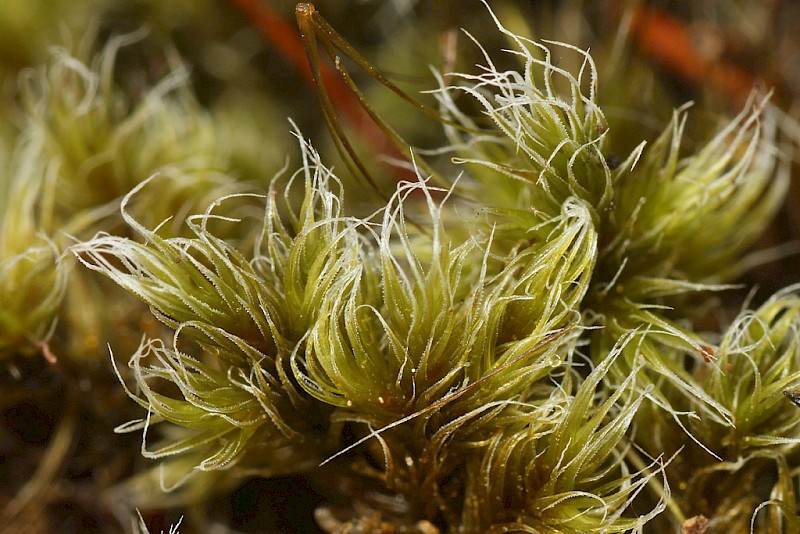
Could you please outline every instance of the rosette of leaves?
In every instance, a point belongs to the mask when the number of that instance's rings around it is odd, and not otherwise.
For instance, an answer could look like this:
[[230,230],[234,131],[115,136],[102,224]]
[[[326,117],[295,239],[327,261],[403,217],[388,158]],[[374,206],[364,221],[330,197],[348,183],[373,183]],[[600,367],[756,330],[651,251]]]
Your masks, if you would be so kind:
[[538,344],[544,337],[576,320],[576,311],[593,264],[595,249],[595,235],[585,207],[577,202],[565,205],[562,215],[531,231],[531,235],[541,235],[545,239],[510,257],[497,275],[489,277],[486,263],[499,263],[489,257],[489,249],[480,250],[475,240],[457,244],[450,241],[440,219],[441,206],[435,204],[427,187],[421,184],[406,187],[425,191],[430,211],[432,235],[411,240],[400,202],[389,206],[375,238],[376,261],[358,266],[359,271],[338,273],[337,290],[326,294],[321,304],[325,311],[310,331],[304,357],[295,358],[297,372],[309,379],[303,381],[311,394],[332,405],[370,412],[378,425],[435,402],[466,376],[468,384]]
[[[578,198],[565,202],[561,214],[529,229],[530,246],[506,256],[493,256],[491,240],[452,240],[442,217],[447,205],[435,202],[426,182],[401,186],[374,232],[371,261],[340,272],[321,302],[321,314],[309,332],[303,351],[297,351],[292,361],[298,381],[310,395],[337,408],[334,421],[366,424],[367,434],[353,445],[375,438],[368,454],[385,467],[377,473],[387,489],[401,494],[406,501],[400,509],[390,510],[400,525],[444,515],[449,527],[480,530],[480,526],[459,517],[466,497],[454,488],[471,484],[464,460],[467,452],[487,447],[487,438],[526,413],[549,410],[539,407],[558,391],[547,379],[562,367],[577,338],[577,330],[569,330],[579,319],[578,309],[594,265],[596,236],[588,208]],[[404,214],[405,198],[414,190],[424,194],[430,224],[415,216],[415,224],[431,229],[429,236],[410,229]]]
[[698,432],[702,432],[703,440],[722,457],[732,460],[765,448],[789,454],[800,446],[800,410],[788,409],[791,405],[783,393],[796,391],[800,386],[800,299],[795,288],[791,287],[778,293],[756,310],[743,312],[728,329],[715,352],[716,360],[713,366],[700,368],[696,371],[706,390],[730,410],[734,418],[734,428],[703,427],[702,422],[698,424]]
[[[482,209],[494,215],[494,210],[502,208],[504,216],[499,220],[510,230],[518,225],[518,231],[509,233],[512,238],[529,228],[531,217],[538,214],[557,215],[566,200],[575,196],[587,202],[596,226],[600,221],[599,213],[607,209],[612,199],[613,177],[602,150],[609,124],[597,103],[597,74],[595,65],[588,53],[565,43],[555,42],[539,43],[512,33],[494,18],[499,31],[515,46],[510,52],[519,62],[519,69],[499,70],[488,52],[482,49],[486,62],[480,74],[455,73],[451,75],[458,82],[437,91],[443,110],[466,129],[462,132],[452,127],[447,128],[457,154],[456,162],[469,164],[470,175],[477,183],[465,185],[469,197],[478,199]],[[475,99],[485,116],[474,118],[461,111],[456,103],[459,93],[465,93]],[[580,69],[574,73],[557,66],[554,57],[566,52],[577,55],[582,61]],[[506,235],[498,235],[496,239],[508,239]]]
[[787,187],[787,176],[773,141],[774,126],[760,106],[752,105],[723,128],[712,140],[692,154],[681,157],[681,142],[687,116],[682,111],[676,112],[673,122],[653,145],[644,149],[636,166],[616,168],[615,207],[610,212],[598,264],[597,280],[588,302],[605,328],[595,336],[595,353],[601,355],[629,330],[637,327],[643,335],[640,342],[630,344],[631,349],[610,375],[622,381],[638,356],[648,360],[650,368],[672,384],[655,389],[652,397],[663,407],[670,409],[674,418],[691,413],[669,407],[686,406],[686,398],[693,399],[692,407],[705,420],[731,428],[736,418],[727,405],[710,393],[691,370],[706,367],[714,358],[713,344],[692,328],[693,317],[679,311],[688,309],[692,292],[721,290],[744,268],[743,256],[772,218]]
[[[718,461],[695,446],[686,451],[680,464],[676,466],[689,482],[686,494],[680,497],[685,507],[714,518],[719,527],[735,532],[792,530],[789,525],[798,524],[795,476],[789,466],[800,445],[800,410],[784,396],[796,392],[800,384],[800,300],[794,287],[778,293],[757,309],[743,311],[723,336],[716,351],[714,365],[698,367],[695,372],[697,379],[708,393],[732,413],[732,425],[721,425],[708,418],[692,420],[689,427],[694,436],[722,460]],[[668,441],[651,444],[675,448],[675,443]],[[726,492],[712,492],[710,487],[728,487]]]
[[788,176],[773,141],[776,126],[760,105],[752,104],[718,132],[713,139],[689,155],[682,155],[681,147],[687,116],[684,111],[676,111],[672,123],[655,143],[636,152],[638,160],[615,169],[614,209],[609,212],[607,233],[603,242],[596,289],[593,293],[592,306],[595,311],[606,315],[608,325],[619,334],[642,324],[671,333],[679,346],[681,337],[699,353],[704,353],[701,337],[671,319],[687,319],[665,308],[659,310],[651,306],[677,303],[676,296],[698,291],[723,289],[743,268],[742,254],[754,243],[774,215],[786,190]]
[[[146,418],[123,426],[119,430],[149,429],[154,423],[165,422],[167,428],[156,450],[142,449],[148,458],[162,459],[181,454],[197,459],[196,469],[210,471],[237,467],[238,472],[256,472],[266,476],[306,470],[325,458],[327,413],[297,389],[289,368],[289,357],[322,310],[321,299],[330,290],[336,272],[360,261],[359,239],[342,216],[339,197],[331,191],[333,177],[319,163],[316,155],[305,144],[306,167],[291,180],[301,182],[306,191],[300,208],[293,211],[282,206],[291,204],[289,195],[282,200],[275,191],[268,197],[263,233],[250,260],[208,230],[208,222],[232,219],[209,212],[187,220],[196,237],[163,238],[127,213],[127,201],[151,184],[150,180],[134,189],[123,204],[122,217],[143,242],[104,234],[72,248],[84,265],[105,275],[149,305],[154,316],[175,332],[171,344],[158,339],[145,339],[129,363],[137,389],[127,389],[130,396],[149,412]],[[186,472],[186,462],[167,461],[162,468]],[[166,473],[169,480],[181,480],[178,473]]]
[[222,187],[231,187],[235,182],[229,174],[225,145],[210,115],[196,103],[188,86],[188,75],[185,67],[173,64],[170,73],[152,87],[136,96],[129,89],[116,86],[114,75],[115,61],[119,48],[142,38],[139,34],[114,38],[90,63],[57,49],[49,65],[24,75],[21,95],[30,134],[41,139],[38,157],[48,162],[49,179],[55,182],[59,193],[48,199],[52,209],[48,219],[40,222],[46,232],[53,233],[58,229],[68,234],[80,235],[97,229],[100,221],[105,229],[112,229],[115,222],[107,219],[118,212],[115,203],[144,179],[156,173],[168,177],[157,182],[145,192],[148,209],[140,211],[146,223],[156,225],[170,215],[192,212],[192,207],[206,205],[223,194]]
[[17,156],[3,175],[12,177],[0,185],[0,285],[0,300],[5,308],[0,317],[0,358],[11,357],[17,354],[28,354],[38,351],[37,344],[46,341],[54,326],[55,319],[65,288],[65,272],[62,264],[57,263],[58,251],[53,243],[39,232],[40,208],[38,201],[48,184],[43,182],[43,163],[30,154],[36,149],[31,146]]
[[[467,493],[475,496],[465,503],[463,516],[469,532],[626,532],[640,528],[663,511],[670,496],[669,485],[662,486],[659,500],[648,512],[639,504],[633,505],[637,497],[663,468],[663,462],[655,461],[649,466],[631,470],[627,457],[630,444],[624,436],[648,391],[638,391],[636,371],[618,388],[611,390],[603,387],[602,382],[620,349],[634,337],[629,334],[608,357],[584,379],[570,369],[565,372],[559,389],[533,410],[519,410],[518,418],[504,427],[498,428],[488,441],[489,445],[473,452],[470,465],[471,476]],[[631,512],[635,507],[640,515]]]
[[611,225],[609,235],[613,237],[606,246],[611,265],[626,265],[620,276],[629,282],[617,291],[633,299],[645,300],[686,290],[679,282],[706,284],[726,283],[741,272],[741,256],[763,232],[784,197],[788,183],[787,167],[781,159],[775,140],[776,123],[763,102],[754,102],[754,97],[741,113],[722,128],[708,143],[697,146],[688,155],[682,145],[688,116],[685,110],[676,110],[672,122],[657,141],[642,151],[641,158],[635,166],[618,168],[615,192],[615,206],[609,217]]

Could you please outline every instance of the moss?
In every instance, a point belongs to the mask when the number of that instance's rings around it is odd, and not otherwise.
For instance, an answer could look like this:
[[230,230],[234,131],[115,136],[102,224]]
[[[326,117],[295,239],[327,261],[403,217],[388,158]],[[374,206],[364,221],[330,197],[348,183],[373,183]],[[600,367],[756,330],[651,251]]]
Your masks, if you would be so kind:
[[[645,135],[601,103],[603,69],[621,72],[620,64],[599,65],[579,46],[531,39],[508,30],[485,2],[494,35],[467,35],[484,62],[475,72],[435,74],[438,110],[427,108],[405,94],[316,19],[302,19],[305,35],[349,58],[442,125],[441,149],[418,152],[379,119],[377,131],[410,155],[410,176],[388,192],[356,187],[353,175],[368,172],[354,151],[343,151],[348,164],[336,171],[294,127],[301,163],[285,163],[280,141],[260,154],[256,144],[276,128],[256,124],[252,117],[274,117],[269,98],[252,93],[252,79],[238,84],[230,69],[230,94],[242,95],[247,105],[196,100],[188,70],[168,52],[155,61],[169,73],[142,88],[115,67],[122,50],[145,35],[114,36],[96,56],[55,51],[47,64],[20,77],[18,138],[4,156],[0,226],[0,354],[10,376],[44,356],[66,391],[86,382],[87,399],[113,386],[139,414],[117,422],[117,433],[142,432],[141,457],[108,477],[98,492],[134,530],[148,527],[132,510],[181,509],[191,525],[207,525],[212,504],[249,480],[300,477],[315,492],[316,522],[329,532],[662,532],[711,526],[737,532],[794,527],[797,522],[796,467],[800,414],[791,403],[800,388],[798,353],[798,286],[789,286],[757,306],[708,297],[730,290],[753,263],[747,255],[773,221],[789,185],[788,128],[794,126],[765,97],[754,94],[737,116],[715,120],[708,136],[689,135],[692,122],[705,123],[702,114],[679,105],[660,135]],[[73,435],[68,432],[43,453],[38,485],[53,479]],[[72,392],[63,416],[73,433],[82,404]],[[511,50],[499,55],[479,43],[503,38]],[[18,377],[8,406],[29,395]],[[8,514],[35,513],[19,499]],[[99,360],[101,343],[112,353],[109,366]],[[336,110],[328,108],[323,120],[336,126]],[[337,145],[347,144],[341,129],[333,128]],[[370,107],[362,92],[352,101]]]

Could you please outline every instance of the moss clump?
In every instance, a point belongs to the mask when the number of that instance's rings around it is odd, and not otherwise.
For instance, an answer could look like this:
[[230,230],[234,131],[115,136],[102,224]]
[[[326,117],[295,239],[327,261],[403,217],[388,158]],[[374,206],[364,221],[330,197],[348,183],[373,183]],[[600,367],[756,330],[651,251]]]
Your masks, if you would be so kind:
[[[113,76],[116,57],[131,38],[116,38],[92,61],[57,52],[50,65],[28,76],[22,95],[25,129],[10,164],[0,230],[0,292],[11,312],[0,320],[0,354],[11,362],[32,361],[38,350],[51,357],[49,339],[70,359],[69,370],[92,367],[78,357],[90,336],[109,344],[115,378],[140,412],[116,432],[141,431],[144,466],[129,466],[103,494],[123,514],[174,506],[195,512],[254,478],[298,477],[317,491],[316,522],[328,532],[653,532],[714,528],[738,531],[790,528],[800,522],[795,485],[800,413],[789,401],[800,389],[800,295],[793,285],[731,319],[717,294],[730,289],[751,263],[745,255],[772,221],[787,190],[790,160],[780,144],[784,132],[768,99],[754,94],[740,113],[697,142],[687,133],[695,114],[680,106],[660,135],[647,139],[602,106],[600,73],[589,53],[573,45],[528,39],[507,29],[486,5],[497,34],[513,48],[499,58],[472,39],[484,61],[475,73],[439,75],[435,95],[446,141],[435,151],[416,151],[379,120],[385,134],[410,154],[414,175],[387,193],[357,190],[352,173],[376,185],[351,149],[346,172],[336,173],[295,127],[302,162],[296,172],[279,171],[266,186],[239,182],[259,170],[250,152],[233,147],[225,133],[243,117],[197,103],[182,67],[137,95]],[[337,35],[319,30],[318,38],[364,64]],[[112,301],[100,296],[115,285],[122,289]],[[430,153],[449,155],[449,161],[422,161]],[[326,27],[307,17],[304,32]],[[80,307],[86,287],[98,298]],[[66,265],[77,258],[79,268],[67,274]],[[338,146],[348,144],[335,127]],[[326,108],[329,125],[338,119]]]

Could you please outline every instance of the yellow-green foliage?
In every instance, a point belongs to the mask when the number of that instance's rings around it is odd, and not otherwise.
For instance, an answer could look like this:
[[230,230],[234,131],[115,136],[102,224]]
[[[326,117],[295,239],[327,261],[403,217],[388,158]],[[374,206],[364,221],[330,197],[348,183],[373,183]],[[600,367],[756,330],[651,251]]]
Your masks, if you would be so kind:
[[697,422],[698,434],[704,442],[724,458],[731,460],[767,449],[789,454],[800,446],[800,410],[788,409],[782,393],[795,391],[800,383],[800,299],[793,287],[775,295],[757,310],[743,312],[729,328],[722,339],[716,352],[717,360],[713,368],[698,370],[699,378],[705,390],[732,412],[733,426],[721,428],[702,420]]
[[[651,147],[645,141],[613,169],[603,147],[613,128],[597,103],[596,68],[589,54],[568,45],[532,42],[506,31],[521,64],[520,71],[498,71],[488,53],[481,75],[458,75],[454,86],[438,90],[454,152],[469,172],[451,187],[432,187],[426,179],[400,184],[387,204],[365,219],[346,214],[340,182],[303,141],[304,166],[287,183],[278,178],[265,202],[264,226],[251,256],[242,255],[208,229],[211,221],[245,224],[210,212],[187,219],[194,238],[166,238],[123,206],[123,217],[139,240],[102,235],[72,248],[83,263],[140,297],[175,335],[171,343],[146,338],[129,363],[137,387],[127,391],[149,414],[124,430],[163,423],[184,428],[144,454],[155,459],[187,453],[202,471],[237,467],[272,474],[312,470],[316,462],[335,464],[342,479],[361,477],[344,468],[355,453],[369,460],[380,491],[400,496],[392,509],[371,502],[367,493],[353,495],[353,510],[367,506],[408,528],[427,518],[454,532],[624,532],[643,527],[667,513],[674,524],[688,517],[670,491],[671,461],[687,472],[677,443],[693,443],[686,460],[702,472],[718,461],[766,450],[780,463],[798,438],[795,412],[787,412],[782,391],[796,385],[798,373],[793,340],[796,297],[787,292],[734,324],[715,351],[680,308],[670,309],[664,299],[695,291],[720,289],[738,270],[737,262],[770,220],[786,187],[764,102],[753,103],[693,154],[680,148],[688,114],[682,110]],[[489,123],[468,116],[456,104],[459,93],[475,99]],[[584,62],[576,74],[557,67],[553,57],[562,53],[578,54]],[[163,178],[155,178],[126,197],[143,196]],[[344,427],[360,429],[342,444]],[[172,458],[163,468],[185,473]],[[652,434],[639,438],[633,421]],[[296,188],[305,195],[298,205],[291,197]],[[176,386],[160,394],[160,380]],[[660,432],[672,433],[659,450]],[[736,474],[739,464],[718,464]],[[782,497],[775,506],[795,506]]]
[[[194,99],[182,66],[140,94],[115,84],[116,52],[137,37],[113,37],[102,54],[87,62],[58,51],[48,65],[27,75],[22,95],[25,128],[4,179],[0,219],[0,297],[7,313],[0,315],[0,354],[29,354],[60,316],[77,332],[90,316],[102,325],[102,300],[79,310],[74,288],[87,286],[65,279],[66,243],[87,278],[93,270],[143,303],[160,324],[135,335],[141,341],[125,365],[112,361],[123,389],[146,413],[116,430],[143,432],[142,455],[156,462],[111,492],[130,506],[157,507],[156,488],[173,491],[161,505],[194,505],[250,476],[300,475],[343,488],[330,529],[342,533],[370,524],[398,532],[493,533],[675,531],[687,518],[704,512],[728,530],[797,526],[796,466],[800,413],[783,395],[800,387],[799,288],[790,287],[712,333],[696,324],[695,294],[729,288],[746,265],[742,257],[770,222],[787,188],[786,160],[775,146],[779,131],[766,100],[755,98],[705,143],[687,144],[685,130],[693,115],[682,107],[656,140],[643,139],[618,165],[607,151],[616,126],[599,105],[598,71],[589,53],[564,43],[536,42],[510,32],[495,18],[498,31],[511,45],[516,68],[505,68],[473,38],[485,59],[479,72],[441,76],[437,96],[459,178],[436,183],[425,175],[400,184],[367,217],[350,214],[344,197],[367,204],[370,197],[348,187],[298,133],[302,163],[295,173],[278,173],[268,188],[237,183],[237,172],[253,177],[260,167],[253,148],[231,146],[245,135],[229,130],[244,120],[241,108],[207,110]],[[562,54],[579,59],[575,72],[559,65]],[[728,495],[712,488],[719,483],[732,486]]]
[[[189,89],[187,69],[177,63],[173,71],[149,89],[134,97],[114,83],[114,67],[119,48],[142,38],[141,34],[112,39],[105,49],[88,64],[62,50],[53,50],[50,62],[39,69],[24,72],[20,77],[21,130],[10,162],[5,165],[2,182],[3,199],[0,208],[0,289],[6,309],[15,310],[0,319],[0,352],[10,347],[31,353],[36,343],[47,339],[64,295],[68,303],[61,320],[73,330],[73,340],[88,339],[96,345],[98,330],[109,316],[89,302],[100,290],[74,273],[72,283],[65,284],[67,265],[58,259],[64,247],[77,238],[86,238],[99,229],[110,232],[122,231],[118,207],[121,198],[140,182],[157,173],[161,178],[146,189],[135,211],[150,225],[160,224],[177,215],[177,222],[170,227],[176,233],[184,215],[239,187],[222,123],[198,105]],[[73,346],[76,353],[92,348],[80,342]]]
[[0,301],[5,309],[0,316],[0,357],[10,356],[17,352],[32,353],[36,343],[45,340],[54,324],[56,313],[65,289],[65,270],[57,265],[58,249],[42,230],[40,225],[41,199],[52,191],[44,160],[38,157],[39,145],[33,140],[24,140],[25,144],[10,162],[5,165],[2,174],[7,179],[0,183],[0,194]]
[[[50,234],[57,228],[72,233],[83,231],[108,211],[107,204],[117,201],[139,182],[156,173],[166,176],[148,190],[146,216],[149,223],[158,224],[171,215],[185,213],[194,205],[206,205],[211,199],[203,196],[212,189],[218,197],[220,187],[231,184],[234,180],[225,174],[227,149],[208,113],[198,106],[187,86],[187,71],[178,65],[172,73],[139,97],[131,97],[114,85],[113,70],[118,48],[136,41],[136,35],[116,38],[88,65],[62,51],[55,52],[53,62],[38,73],[29,73],[22,97],[29,120],[30,136],[40,140],[39,158],[47,161],[57,193],[50,198],[51,210],[41,223]],[[106,220],[104,228],[111,227]]]
[[104,4],[107,0],[7,0],[3,5],[3,15],[0,19],[0,75],[12,74],[17,70],[45,60],[49,49],[54,43],[59,42],[64,32],[76,31],[80,28],[85,30],[94,12]]

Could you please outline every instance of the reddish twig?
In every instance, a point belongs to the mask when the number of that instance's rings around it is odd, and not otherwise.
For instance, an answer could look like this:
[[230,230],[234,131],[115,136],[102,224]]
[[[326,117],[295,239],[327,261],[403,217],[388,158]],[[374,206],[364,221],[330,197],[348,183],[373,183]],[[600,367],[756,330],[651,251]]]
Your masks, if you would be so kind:
[[[265,0],[229,0],[229,2],[245,15],[266,41],[276,49],[310,85],[314,85],[314,79],[300,34],[293,23],[288,22],[274,11]],[[357,99],[330,63],[321,60],[319,64],[323,84],[332,103],[358,131],[360,137],[380,152],[384,152],[390,144],[385,135],[369,118]]]
[[705,57],[698,49],[695,38],[689,28],[679,19],[659,10],[638,5],[634,10],[631,27],[631,31],[640,50],[657,62],[666,70],[695,85],[707,84],[713,89],[725,94],[732,103],[739,105],[745,102],[754,87],[756,79],[752,74],[730,62],[719,59]]

